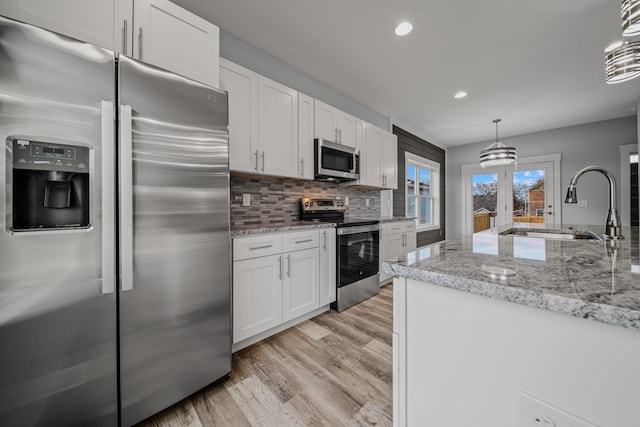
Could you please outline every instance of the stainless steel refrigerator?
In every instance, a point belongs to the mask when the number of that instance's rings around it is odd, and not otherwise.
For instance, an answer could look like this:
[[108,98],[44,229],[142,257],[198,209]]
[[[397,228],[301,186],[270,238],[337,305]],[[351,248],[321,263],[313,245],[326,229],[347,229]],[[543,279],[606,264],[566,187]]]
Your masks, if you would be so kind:
[[0,151],[0,342],[0,426],[73,425],[110,426],[133,425],[230,373],[231,365],[229,195],[227,94],[215,89],[98,47],[0,17],[0,137],[4,145]]

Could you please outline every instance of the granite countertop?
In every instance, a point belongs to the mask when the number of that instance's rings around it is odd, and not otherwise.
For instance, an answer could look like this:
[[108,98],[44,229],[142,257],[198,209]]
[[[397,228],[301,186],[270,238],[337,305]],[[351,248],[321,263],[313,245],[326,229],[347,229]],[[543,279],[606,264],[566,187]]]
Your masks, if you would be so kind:
[[267,222],[256,224],[251,224],[240,226],[235,226],[231,228],[230,233],[231,237],[237,237],[257,234],[279,232],[310,229],[318,229],[335,228],[335,224],[312,221],[282,221],[280,222]]
[[[293,220],[291,221],[271,221],[232,227],[230,233],[232,238],[247,235],[297,230],[312,229],[335,228],[335,224],[313,221]],[[412,220],[416,218],[398,217],[357,217],[360,219],[366,219],[377,220],[381,223],[398,222]]]
[[380,217],[375,219],[379,219],[380,223],[401,222],[413,220],[414,221],[417,219],[414,217],[401,217],[395,216],[393,217]]
[[[624,227],[623,234],[626,238],[618,241],[614,248],[609,242],[594,242],[574,240],[555,240],[530,237],[502,236],[498,233],[510,226],[495,230],[488,230],[462,239],[446,241],[419,248],[404,260],[388,260],[383,263],[383,272],[393,275],[430,283],[476,294],[634,329],[640,330],[640,276],[639,227]],[[602,227],[573,226],[577,229],[589,229],[601,234]]]

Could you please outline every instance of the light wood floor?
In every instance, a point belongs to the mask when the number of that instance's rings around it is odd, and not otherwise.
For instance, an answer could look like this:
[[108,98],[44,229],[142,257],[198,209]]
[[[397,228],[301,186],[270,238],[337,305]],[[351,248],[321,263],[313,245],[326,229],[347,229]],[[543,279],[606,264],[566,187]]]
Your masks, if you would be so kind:
[[208,387],[140,424],[145,427],[178,426],[392,426],[392,284],[381,287],[379,295],[340,313],[331,310],[234,354],[232,375],[228,381]]

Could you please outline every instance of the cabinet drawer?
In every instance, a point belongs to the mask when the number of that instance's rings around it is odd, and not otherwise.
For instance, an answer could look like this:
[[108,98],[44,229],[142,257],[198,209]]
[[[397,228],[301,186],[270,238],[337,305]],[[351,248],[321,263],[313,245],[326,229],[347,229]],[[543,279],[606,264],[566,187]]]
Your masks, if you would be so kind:
[[416,227],[415,219],[410,221],[402,222],[403,231],[415,231]]
[[319,230],[307,230],[305,231],[284,233],[282,238],[283,240],[283,252],[287,252],[307,249],[317,247],[319,247]]
[[282,253],[282,245],[283,241],[281,233],[277,233],[247,237],[238,237],[233,239],[233,260],[236,261],[253,258],[277,254]]

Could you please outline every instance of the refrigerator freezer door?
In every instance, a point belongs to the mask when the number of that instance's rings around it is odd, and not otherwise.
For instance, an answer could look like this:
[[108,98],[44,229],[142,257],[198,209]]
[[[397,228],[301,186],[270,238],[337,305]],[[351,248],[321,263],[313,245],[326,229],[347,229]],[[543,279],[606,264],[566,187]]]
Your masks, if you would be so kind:
[[[104,213],[115,206],[101,206],[103,184],[114,177],[115,163],[103,169],[103,148],[110,144],[113,149],[113,117],[107,107],[114,102],[114,58],[112,52],[0,17],[0,202],[0,426],[117,426],[116,294],[113,290],[115,266],[102,266],[103,250],[115,250],[114,224],[104,224]],[[89,153],[87,165],[88,177],[81,184],[90,197],[82,199],[72,191],[67,204],[88,203],[90,227],[81,229],[36,230],[12,232],[15,211],[14,185],[28,173],[31,181],[22,188],[20,196],[29,206],[25,216],[37,208],[42,216],[63,217],[66,207],[47,208],[38,193],[47,183],[35,169],[47,167],[67,167],[67,157],[80,152]],[[46,143],[63,145],[67,148],[58,152],[49,147],[45,153],[34,147],[46,147]],[[14,152],[11,141],[19,139],[21,154]],[[112,252],[103,258],[112,264],[116,254]],[[14,159],[23,166],[32,170],[14,169]],[[28,145],[30,140],[41,143]],[[103,231],[108,241],[102,241]]]
[[[131,425],[171,405],[229,373],[231,369],[230,259],[227,94],[122,56],[119,60],[119,87],[121,111],[131,108],[132,163],[121,157],[121,168],[132,167],[131,182],[120,181],[120,185],[133,187],[133,234],[130,240],[122,239],[121,248],[133,248],[132,278],[121,276],[120,307],[121,403],[123,425]],[[121,116],[121,133],[128,125],[126,115]],[[126,210],[120,212],[121,222],[128,222],[122,215],[129,215]]]

